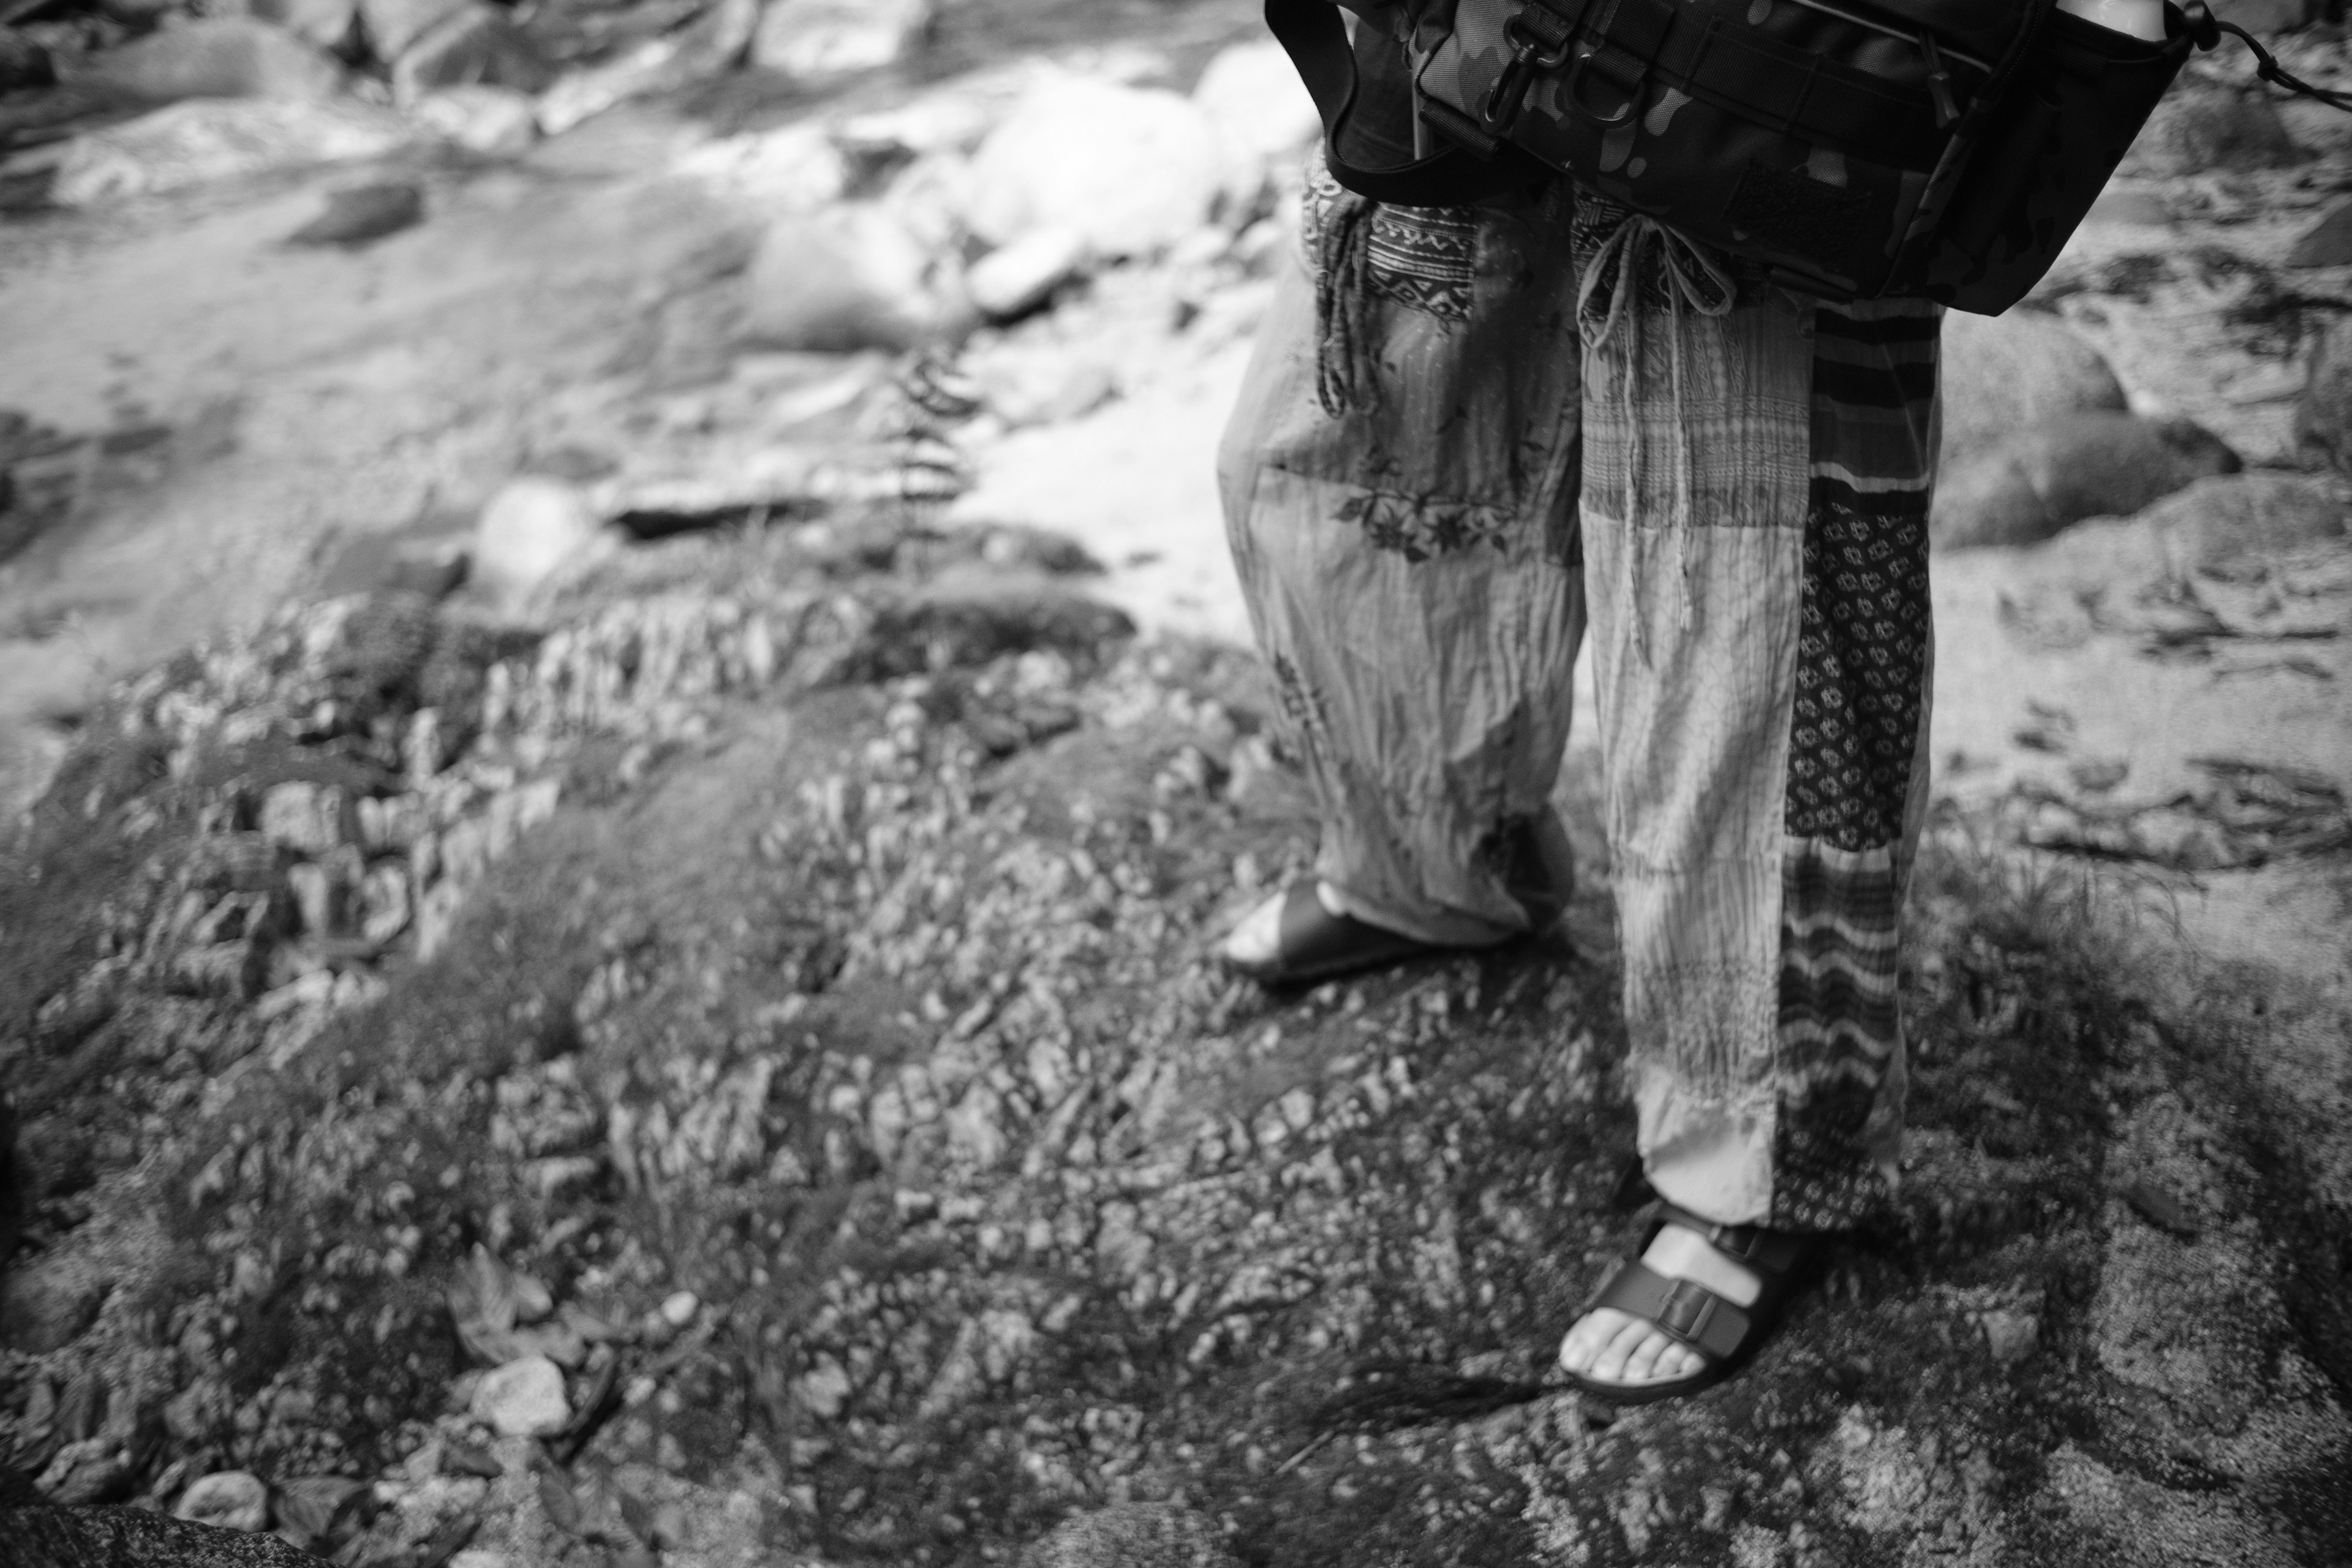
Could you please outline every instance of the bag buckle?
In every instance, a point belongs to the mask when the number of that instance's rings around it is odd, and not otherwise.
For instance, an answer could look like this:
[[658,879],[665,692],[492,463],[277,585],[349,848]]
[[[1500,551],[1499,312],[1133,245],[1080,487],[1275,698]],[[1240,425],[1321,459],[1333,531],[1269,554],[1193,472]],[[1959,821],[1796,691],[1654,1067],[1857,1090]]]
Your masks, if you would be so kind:
[[[1562,89],[1568,103],[1580,116],[1604,130],[1614,129],[1631,121],[1641,107],[1642,86],[1646,75],[1646,64],[1621,51],[1603,48],[1588,49],[1576,57]],[[1601,114],[1588,102],[1580,84],[1588,68],[1625,93],[1624,103],[1612,114]]]
[[1513,16],[1505,26],[1506,40],[1515,50],[1481,107],[1481,121],[1489,132],[1500,135],[1515,121],[1536,76],[1556,68],[1568,60],[1573,38],[1573,26],[1541,4],[1530,4]]
[[1954,97],[1952,77],[1943,62],[1940,50],[1933,35],[1923,31],[1918,37],[1918,45],[1927,70],[1927,84],[1936,107],[1938,130],[1948,130],[1958,121],[1960,114]]

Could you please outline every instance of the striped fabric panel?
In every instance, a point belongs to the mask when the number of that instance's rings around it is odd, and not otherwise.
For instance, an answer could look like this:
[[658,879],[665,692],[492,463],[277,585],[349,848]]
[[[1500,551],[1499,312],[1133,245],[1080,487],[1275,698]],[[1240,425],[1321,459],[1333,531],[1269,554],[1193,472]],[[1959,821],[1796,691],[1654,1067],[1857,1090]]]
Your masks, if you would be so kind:
[[1939,308],[1922,300],[1819,305],[1815,314],[1812,465],[1815,506],[1845,506],[1924,516],[1933,473]]
[[1922,302],[1819,307],[1815,317],[1810,505],[1805,538],[1803,605],[1785,811],[1777,1063],[1781,1101],[1774,1135],[1772,1224],[1795,1230],[1834,1230],[1859,1223],[1885,1195],[1884,1159],[1900,1112],[1903,1038],[1898,988],[1902,888],[1932,634],[1926,516],[1934,471],[1939,310]]

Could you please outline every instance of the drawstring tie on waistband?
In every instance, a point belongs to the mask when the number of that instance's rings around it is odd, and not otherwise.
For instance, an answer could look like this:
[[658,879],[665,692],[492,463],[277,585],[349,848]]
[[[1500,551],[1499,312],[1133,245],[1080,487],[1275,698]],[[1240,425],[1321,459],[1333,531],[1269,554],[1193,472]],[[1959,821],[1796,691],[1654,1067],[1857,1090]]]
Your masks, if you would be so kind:
[[1687,314],[1719,320],[1729,314],[1737,300],[1737,285],[1712,254],[1653,218],[1633,214],[1604,237],[1583,268],[1578,289],[1578,321],[1589,364],[1613,345],[1622,363],[1618,382],[1620,410],[1625,429],[1623,521],[1627,528],[1632,616],[1636,654],[1645,668],[1650,660],[1641,584],[1641,553],[1633,528],[1638,502],[1642,444],[1636,381],[1645,363],[1642,294],[1653,278],[1664,295],[1669,328],[1668,359],[1675,442],[1673,497],[1667,525],[1676,537],[1679,626],[1687,630],[1694,612],[1688,580],[1694,460],[1691,453],[1685,397],[1684,325]]
[[1335,420],[1354,407],[1378,405],[1377,328],[1370,319],[1370,242],[1375,205],[1369,198],[1337,187],[1317,236],[1318,398],[1325,413]]

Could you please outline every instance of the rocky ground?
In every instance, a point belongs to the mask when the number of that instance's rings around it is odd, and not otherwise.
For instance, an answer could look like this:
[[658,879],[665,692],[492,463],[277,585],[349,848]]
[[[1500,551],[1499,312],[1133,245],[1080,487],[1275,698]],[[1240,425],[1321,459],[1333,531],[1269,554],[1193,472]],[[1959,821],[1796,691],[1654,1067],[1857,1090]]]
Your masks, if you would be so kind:
[[[1576,1303],[1634,1231],[1609,899],[1589,741],[1571,747],[1558,798],[1587,874],[1560,929],[1509,949],[1281,996],[1223,977],[1207,953],[1233,919],[1308,862],[1314,830],[1224,572],[1205,459],[1286,235],[1299,114],[1264,51],[1210,58],[1250,29],[1249,5],[1102,6],[1083,47],[1030,60],[1070,19],[1011,5],[942,13],[930,50],[821,94],[773,57],[563,126],[562,106],[638,45],[583,51],[534,86],[514,145],[418,144],[416,102],[358,7],[333,56],[364,84],[314,101],[399,133],[352,169],[257,168],[163,188],[152,113],[40,121],[81,130],[18,146],[51,195],[0,232],[0,738],[24,816],[0,853],[0,1563],[309,1559],[419,1568],[865,1563],[2332,1563],[2352,1559],[2352,625],[2349,118],[2269,110],[2228,58],[2183,88],[2028,310],[1950,326],[1934,819],[1913,922],[1914,1130],[1897,1211],[1830,1258],[1751,1370],[1701,1399],[1622,1414],[1537,1386]],[[1015,178],[1076,114],[1177,171],[1148,201]],[[2342,73],[2340,29],[2279,35],[2297,70]],[[277,242],[335,212],[376,232],[320,247]]]

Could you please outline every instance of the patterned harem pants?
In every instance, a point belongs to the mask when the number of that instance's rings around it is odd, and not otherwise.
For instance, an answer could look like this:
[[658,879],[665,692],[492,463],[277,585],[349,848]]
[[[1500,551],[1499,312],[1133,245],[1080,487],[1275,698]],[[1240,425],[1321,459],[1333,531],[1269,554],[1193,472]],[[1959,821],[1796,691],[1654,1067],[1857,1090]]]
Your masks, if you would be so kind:
[[1219,460],[1228,532],[1255,632],[1325,819],[1318,873],[1351,914],[1438,943],[1487,944],[1549,921],[1568,879],[1565,840],[1548,805],[1569,732],[1570,673],[1590,621],[1639,1143],[1654,1186],[1710,1219],[1811,1232],[1851,1226],[1883,1199],[1894,1178],[1906,1073],[1895,976],[1902,895],[1924,808],[1931,636],[1925,521],[1936,445],[1937,310],[1915,301],[1843,306],[1788,293],[1570,188],[1461,209],[1383,207],[1340,192],[1318,167],[1308,181],[1300,260],[1281,280]]

